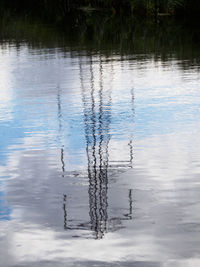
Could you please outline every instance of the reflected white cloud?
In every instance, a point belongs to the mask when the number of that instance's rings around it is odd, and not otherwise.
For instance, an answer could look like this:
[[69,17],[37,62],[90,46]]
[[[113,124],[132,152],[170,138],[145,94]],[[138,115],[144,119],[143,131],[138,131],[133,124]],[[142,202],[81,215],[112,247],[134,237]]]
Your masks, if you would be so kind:
[[[54,261],[105,261],[109,263],[119,261],[141,261],[164,262],[174,259],[178,265],[185,258],[188,265],[198,263],[199,254],[197,246],[199,238],[199,189],[200,184],[198,180],[200,151],[199,134],[199,86],[199,74],[195,71],[182,72],[177,61],[173,60],[165,67],[160,60],[155,63],[151,58],[141,61],[136,59],[121,61],[119,56],[108,59],[101,55],[88,55],[71,57],[68,51],[65,56],[58,50],[31,50],[25,45],[17,52],[13,49],[5,57],[11,58],[0,71],[4,90],[0,111],[6,122],[5,133],[0,149],[1,155],[0,172],[1,182],[5,177],[4,196],[12,209],[10,213],[10,221],[1,221],[1,226],[8,235],[1,235],[1,241],[6,246],[0,250],[0,255],[6,255],[12,264],[47,260]],[[3,112],[7,105],[12,111],[12,117],[6,117]]]

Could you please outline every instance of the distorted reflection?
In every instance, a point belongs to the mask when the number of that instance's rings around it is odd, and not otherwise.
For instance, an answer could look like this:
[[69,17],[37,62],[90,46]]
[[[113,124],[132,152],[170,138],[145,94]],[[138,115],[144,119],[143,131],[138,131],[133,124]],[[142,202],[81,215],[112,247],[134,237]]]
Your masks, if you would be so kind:
[[[199,47],[190,46],[189,41],[182,43],[181,39],[185,36],[183,30],[180,39],[166,25],[158,31],[159,25],[144,32],[139,26],[136,33],[132,34],[133,23],[122,24],[118,21],[99,39],[99,32],[95,28],[96,43],[81,42],[79,31],[77,41],[69,36],[57,42],[54,34],[49,30],[50,41],[43,39],[48,31],[42,25],[32,26],[24,36],[23,23],[16,24],[13,19],[12,27],[4,23],[8,41],[0,40],[0,150],[0,253],[2,266],[93,266],[93,261],[97,261],[103,266],[162,266],[168,262],[174,266],[180,261],[199,266],[200,256],[198,247],[200,236],[200,207],[199,203],[200,193],[199,172],[200,143],[199,134],[200,129],[199,88]],[[114,40],[106,40],[117,24],[124,29],[119,35],[114,31]],[[176,39],[170,45],[165,41],[170,39],[169,31]],[[9,28],[11,36],[15,30],[18,42],[9,36]]]
[[63,134],[62,117],[61,100],[61,91],[60,87],[58,87],[57,96],[57,100],[58,112],[57,117],[58,115],[58,133],[59,131],[58,137],[58,141],[61,147],[61,156],[62,172],[62,177],[64,177],[65,168],[64,155],[64,149]]
[[[68,215],[68,203],[66,194],[63,195],[64,229],[83,230],[89,230],[91,229],[94,234],[95,239],[101,239],[107,231],[116,230],[122,227],[122,220],[132,220],[133,205],[132,194],[132,189],[127,190],[127,205],[122,212],[122,214],[109,214],[109,210],[111,209],[108,197],[108,190],[109,178],[116,172],[132,168],[133,162],[133,135],[131,135],[127,148],[129,149],[129,159],[125,160],[113,160],[109,156],[109,143],[111,139],[110,127],[112,118],[112,85],[113,81],[112,68],[112,61],[110,75],[109,88],[104,88],[104,76],[101,56],[100,55],[98,66],[93,62],[93,58],[90,54],[89,66],[88,70],[89,74],[89,85],[84,79],[86,72],[83,67],[86,64],[83,64],[81,57],[79,62],[81,91],[83,107],[83,114],[85,134],[86,144],[87,166],[87,173],[89,184],[88,191],[89,205],[89,221],[90,222],[75,218],[71,219]],[[58,90],[58,110],[59,132],[62,132],[62,117],[60,97],[60,90]],[[64,177],[65,172],[64,153],[64,149],[62,144],[61,152],[62,176]],[[131,92],[132,120],[134,117],[134,92],[132,88]]]

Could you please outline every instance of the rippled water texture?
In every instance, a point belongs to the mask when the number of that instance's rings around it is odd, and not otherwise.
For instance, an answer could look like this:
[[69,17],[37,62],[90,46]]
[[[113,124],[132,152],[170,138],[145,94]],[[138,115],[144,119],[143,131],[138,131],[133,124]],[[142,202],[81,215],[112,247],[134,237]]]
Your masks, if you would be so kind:
[[174,54],[165,60],[158,55],[150,54],[131,54],[125,55],[115,52],[101,52],[83,49],[32,47],[24,41],[19,46],[14,42],[4,42],[0,46],[0,209],[0,248],[1,266],[170,266],[200,266],[200,181],[200,137],[200,79],[198,62],[188,65],[188,59],[177,58]]

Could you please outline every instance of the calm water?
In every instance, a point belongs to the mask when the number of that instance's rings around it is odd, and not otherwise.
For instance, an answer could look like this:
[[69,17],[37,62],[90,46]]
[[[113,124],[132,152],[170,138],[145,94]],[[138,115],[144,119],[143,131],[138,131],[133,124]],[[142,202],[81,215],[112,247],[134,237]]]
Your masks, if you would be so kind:
[[35,47],[23,39],[15,41],[11,38],[1,41],[0,48],[0,211],[0,266],[165,266],[200,266],[200,260],[200,138],[200,78],[198,56],[184,56],[171,51],[165,59],[158,53],[129,53],[125,55],[116,51],[69,47],[65,45],[46,46],[39,43]]

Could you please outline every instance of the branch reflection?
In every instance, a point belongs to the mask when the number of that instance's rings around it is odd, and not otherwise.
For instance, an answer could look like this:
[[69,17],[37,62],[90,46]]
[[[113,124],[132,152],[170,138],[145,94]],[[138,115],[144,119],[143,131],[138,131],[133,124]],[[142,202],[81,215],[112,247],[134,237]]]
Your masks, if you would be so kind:
[[64,177],[65,169],[64,155],[63,132],[62,120],[62,116],[61,99],[61,90],[59,86],[57,89],[57,107],[58,111],[57,109],[58,125],[58,140],[61,147],[60,154],[61,163],[62,167],[62,177]]
[[[67,196],[63,195],[64,228],[77,230],[79,229],[92,230],[96,239],[101,239],[107,231],[118,229],[123,220],[131,220],[133,209],[132,190],[130,189],[127,193],[128,208],[125,208],[126,211],[120,215],[114,214],[109,215],[108,186],[108,180],[111,174],[119,169],[127,170],[127,168],[132,168],[133,162],[133,136],[131,135],[128,145],[130,151],[128,160],[115,161],[110,159],[109,152],[109,145],[111,138],[110,130],[112,118],[112,93],[113,77],[112,60],[109,67],[111,67],[109,80],[109,87],[104,85],[104,74],[103,61],[100,55],[98,62],[94,62],[93,58],[90,54],[88,65],[88,69],[85,70],[86,66],[82,61],[80,56],[79,66],[80,70],[80,79],[83,107],[83,111],[85,135],[87,160],[88,165],[87,168],[89,184],[88,190],[89,204],[89,222],[85,222],[77,224],[71,223],[73,220],[67,220]],[[132,111],[134,111],[133,104],[134,100],[133,90],[131,90],[131,99]],[[85,82],[84,78],[87,73],[87,79]],[[89,77],[89,89],[88,86],[88,75]]]

